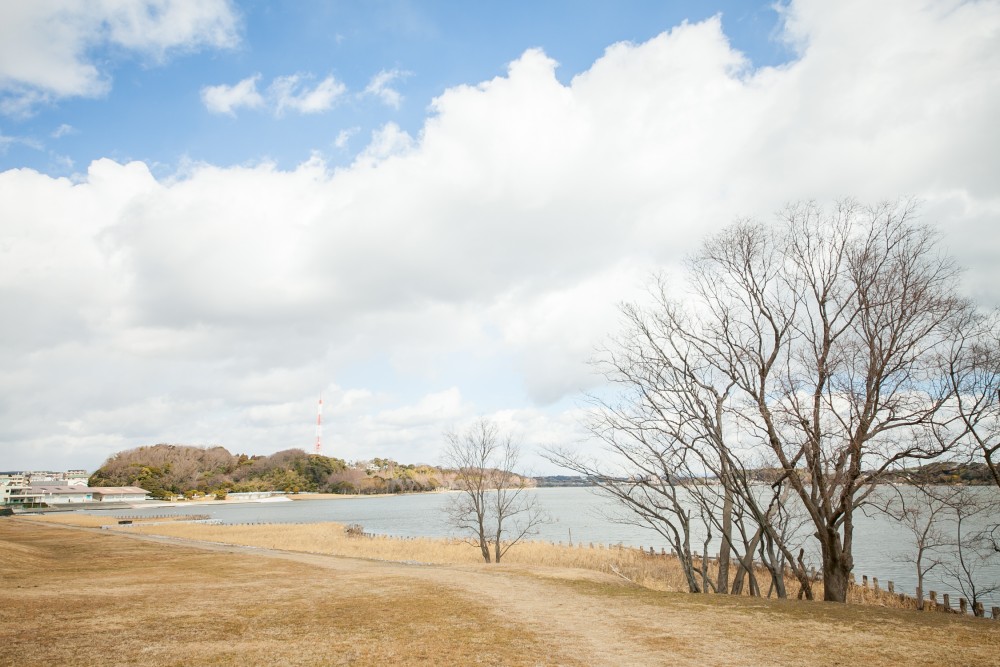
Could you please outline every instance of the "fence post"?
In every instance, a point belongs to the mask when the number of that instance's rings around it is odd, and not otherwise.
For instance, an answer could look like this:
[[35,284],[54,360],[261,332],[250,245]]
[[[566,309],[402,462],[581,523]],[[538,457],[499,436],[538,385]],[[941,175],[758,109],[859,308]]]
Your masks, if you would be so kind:
[[995,620],[1000,620],[1000,607],[992,607],[991,610],[992,614],[992,618]]
[[942,602],[942,610],[946,612],[951,611],[950,602],[950,597],[948,593],[944,593],[942,597],[943,597]]
[[888,593],[892,595],[893,594],[895,593],[894,588],[894,582],[892,581],[888,581],[887,583],[887,587]]
[[863,575],[862,580],[863,584],[862,584],[864,588],[868,588],[868,577],[867,575]]
[[932,590],[933,591],[929,591],[929,600],[932,611],[937,605],[937,596],[936,592]]
[[873,577],[872,581],[873,583],[873,590],[877,595],[880,591],[879,585],[877,577]]
[[974,615],[977,617],[981,618],[985,616],[984,609],[983,605],[981,601],[977,601],[973,607]]
[[959,600],[960,613],[964,615],[967,614],[967,601],[964,597],[960,597]]

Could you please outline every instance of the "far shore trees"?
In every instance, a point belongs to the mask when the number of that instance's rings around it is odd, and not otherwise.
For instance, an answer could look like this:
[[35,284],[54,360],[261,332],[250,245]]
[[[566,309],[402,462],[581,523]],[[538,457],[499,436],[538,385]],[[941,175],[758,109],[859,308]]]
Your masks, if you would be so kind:
[[170,498],[177,495],[192,497],[197,494],[272,491],[371,494],[431,491],[449,482],[439,469],[426,465],[400,464],[387,458],[348,463],[342,459],[307,453],[301,449],[288,449],[266,456],[234,455],[221,446],[203,447],[184,445],[159,444],[122,451],[110,457],[89,479],[90,486],[140,486],[156,498]]
[[503,433],[496,424],[486,419],[480,419],[465,431],[445,433],[447,444],[443,465],[454,470],[454,486],[458,491],[449,500],[447,510],[451,524],[462,532],[472,544],[478,547],[485,562],[499,562],[508,549],[526,536],[534,534],[546,518],[534,495],[526,491],[533,486],[533,479],[514,473],[519,461],[519,448],[509,434]]
[[[694,552],[689,542],[688,522],[696,516],[721,539],[719,573],[711,587],[726,591],[731,555],[750,563],[757,552],[768,569],[789,566],[808,596],[803,537],[819,552],[825,600],[844,602],[853,565],[854,515],[887,473],[953,452],[970,432],[955,416],[961,409],[948,371],[984,332],[971,326],[976,310],[958,295],[958,268],[939,249],[934,231],[915,222],[912,202],[863,205],[848,199],[826,209],[811,202],[789,205],[774,226],[743,219],[708,239],[687,265],[687,283],[677,291],[662,276],[652,287],[649,302],[623,306],[624,330],[597,359],[597,366],[620,391],[618,397],[596,397],[590,430],[606,444],[619,468],[582,461],[570,451],[552,452],[552,460],[591,477],[648,523],[657,525],[692,570]],[[800,515],[809,526],[808,535],[786,530]],[[968,345],[956,345],[960,332],[969,336]],[[766,480],[752,471],[772,470]],[[995,450],[980,446],[988,461]]]

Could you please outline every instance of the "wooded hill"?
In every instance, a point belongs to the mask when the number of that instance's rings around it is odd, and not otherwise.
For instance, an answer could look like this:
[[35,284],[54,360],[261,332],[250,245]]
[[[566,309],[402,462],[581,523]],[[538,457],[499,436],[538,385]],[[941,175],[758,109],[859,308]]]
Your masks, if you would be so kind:
[[206,447],[166,444],[157,444],[123,451],[111,456],[89,479],[90,486],[138,486],[148,491],[155,498],[167,498],[175,495],[214,494],[221,496],[230,492],[269,491],[346,493],[390,493],[434,490],[453,481],[455,475],[432,466],[402,465],[386,458],[349,464],[341,459],[306,453],[300,449],[289,449],[267,456],[234,455],[221,446]]
[[923,484],[938,484],[993,485],[994,481],[985,463],[934,462],[923,466],[907,469],[901,472],[890,475],[886,481],[897,482],[911,482]]

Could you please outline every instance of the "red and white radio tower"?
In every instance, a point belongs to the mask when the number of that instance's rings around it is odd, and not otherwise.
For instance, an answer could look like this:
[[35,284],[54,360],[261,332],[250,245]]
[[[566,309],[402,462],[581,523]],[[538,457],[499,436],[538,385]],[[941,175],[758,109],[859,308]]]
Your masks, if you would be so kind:
[[316,433],[315,454],[317,455],[321,454],[322,426],[322,407],[323,405],[322,396],[320,396],[318,406]]

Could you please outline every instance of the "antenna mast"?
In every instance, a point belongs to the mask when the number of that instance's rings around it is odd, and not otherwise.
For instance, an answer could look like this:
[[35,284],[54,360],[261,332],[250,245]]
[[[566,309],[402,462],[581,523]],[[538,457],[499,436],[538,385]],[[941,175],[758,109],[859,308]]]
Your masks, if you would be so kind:
[[315,451],[313,452],[317,455],[321,454],[322,426],[322,411],[323,403],[322,396],[320,396],[318,406],[317,418]]

